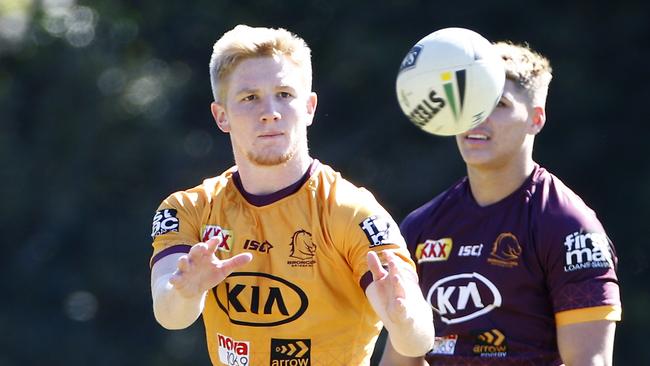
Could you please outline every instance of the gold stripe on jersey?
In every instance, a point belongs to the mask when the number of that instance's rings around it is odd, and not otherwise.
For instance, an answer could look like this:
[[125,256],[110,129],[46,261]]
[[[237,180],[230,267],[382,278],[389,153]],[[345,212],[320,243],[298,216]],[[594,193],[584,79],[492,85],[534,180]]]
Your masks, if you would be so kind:
[[327,165],[319,164],[307,181],[294,193],[264,206],[257,207],[247,202],[233,182],[234,167],[192,189],[172,194],[161,205],[159,210],[174,210],[179,226],[154,237],[152,259],[166,249],[181,244],[194,244],[214,235],[223,235],[227,243],[215,253],[222,260],[243,252],[253,253],[253,260],[209,292],[203,314],[209,351],[213,364],[281,365],[287,364],[336,365],[368,365],[381,324],[367,299],[360,283],[367,284],[367,252],[390,249],[414,267],[396,223],[367,190],[353,186]]
[[563,311],[555,314],[556,324],[560,326],[584,322],[600,320],[621,321],[622,309],[620,305],[603,305],[605,306],[600,306],[585,308]]

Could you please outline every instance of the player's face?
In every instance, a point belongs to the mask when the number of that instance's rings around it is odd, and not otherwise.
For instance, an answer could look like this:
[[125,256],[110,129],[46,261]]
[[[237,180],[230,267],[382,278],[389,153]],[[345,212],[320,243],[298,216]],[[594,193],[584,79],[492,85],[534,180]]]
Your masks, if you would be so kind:
[[476,127],[462,134],[456,135],[456,141],[461,154],[466,164],[471,167],[490,168],[501,168],[509,164],[524,162],[528,155],[532,155],[532,144],[535,133],[539,130],[533,121],[533,109],[525,92],[512,81],[507,79],[502,96],[497,106],[486,120]]
[[213,114],[221,130],[230,134],[236,162],[245,159],[257,166],[271,166],[285,163],[292,160],[297,154],[307,154],[307,128],[312,122],[316,106],[316,95],[310,91],[303,70],[292,61],[284,56],[245,59],[236,66],[226,81],[226,95],[224,104],[213,104]]

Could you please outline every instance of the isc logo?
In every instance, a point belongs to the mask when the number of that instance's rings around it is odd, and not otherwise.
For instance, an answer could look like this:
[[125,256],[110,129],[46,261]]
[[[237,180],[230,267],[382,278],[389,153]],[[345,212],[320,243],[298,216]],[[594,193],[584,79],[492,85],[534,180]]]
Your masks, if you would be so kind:
[[485,277],[477,273],[467,273],[450,276],[442,279],[433,284],[428,292],[427,300],[437,311],[442,321],[448,324],[460,323],[480,316],[489,312],[493,309],[501,306],[502,300],[500,293],[494,284]]
[[291,322],[301,316],[306,310],[308,306],[308,299],[306,294],[296,285],[282,278],[265,273],[249,272],[234,272],[224,281],[212,290],[219,306],[227,315],[231,323],[239,325],[254,326],[275,326]]
[[219,236],[221,237],[222,241],[218,246],[217,249],[218,250],[226,252],[230,252],[232,247],[233,240],[233,234],[231,230],[224,229],[219,226],[213,225],[204,225],[202,229],[202,242],[205,242],[212,238]]
[[235,340],[231,337],[225,336],[221,334],[217,334],[218,338],[218,352],[221,363],[232,366],[241,365],[248,365],[250,360],[249,350],[250,348],[249,342]]
[[273,247],[268,241],[265,241],[261,243],[260,242],[255,240],[247,239],[245,243],[243,248],[245,249],[254,250],[265,253],[269,252]]
[[417,245],[416,250],[416,256],[418,263],[427,262],[439,261],[443,261],[447,260],[451,252],[453,243],[451,238],[445,238],[437,240],[427,240],[423,243]]

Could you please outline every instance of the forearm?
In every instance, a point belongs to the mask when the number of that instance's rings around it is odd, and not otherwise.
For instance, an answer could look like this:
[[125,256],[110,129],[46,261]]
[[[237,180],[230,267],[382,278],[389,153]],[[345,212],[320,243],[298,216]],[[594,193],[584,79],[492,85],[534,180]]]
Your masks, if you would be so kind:
[[431,309],[425,301],[413,301],[411,304],[407,305],[408,315],[403,319],[398,322],[391,321],[387,316],[383,319],[384,325],[388,332],[391,344],[396,351],[404,356],[413,357],[423,356],[433,347],[435,334]]
[[175,329],[182,329],[187,327],[194,323],[202,312],[204,305],[207,292],[204,292],[193,298],[188,298],[181,295],[179,291],[174,288],[169,281],[171,274],[166,274],[158,277],[152,287],[153,308],[155,318],[164,328],[172,330]]

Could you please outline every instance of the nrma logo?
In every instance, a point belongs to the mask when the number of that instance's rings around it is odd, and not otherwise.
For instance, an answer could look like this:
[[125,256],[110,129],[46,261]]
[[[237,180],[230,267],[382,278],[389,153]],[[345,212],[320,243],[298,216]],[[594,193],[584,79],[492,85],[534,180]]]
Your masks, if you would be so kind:
[[456,324],[476,318],[485,314],[502,305],[502,298],[500,293],[495,285],[485,277],[477,273],[464,273],[450,276],[442,279],[433,284],[428,292],[427,300],[436,310],[442,321],[448,324]]
[[453,73],[449,71],[441,73],[441,78],[444,83],[443,85],[446,96],[452,110],[455,120],[459,121],[464,105],[465,94],[466,70],[458,70]]

